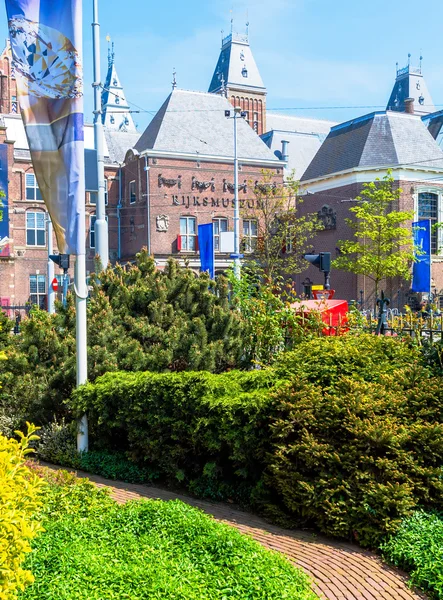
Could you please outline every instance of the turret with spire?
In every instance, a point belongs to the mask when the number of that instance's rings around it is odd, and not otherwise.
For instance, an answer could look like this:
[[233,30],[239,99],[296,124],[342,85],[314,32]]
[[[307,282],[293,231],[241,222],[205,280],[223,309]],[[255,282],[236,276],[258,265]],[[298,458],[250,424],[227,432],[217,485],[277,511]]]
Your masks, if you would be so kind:
[[[133,133],[137,131],[130,110],[130,108],[127,101],[115,67],[115,60],[114,43],[108,47],[108,69],[105,83],[102,95],[102,121],[107,130],[112,131],[123,131]],[[108,36],[108,43],[111,41]]]
[[226,96],[234,106],[239,106],[246,114],[246,119],[256,132],[260,135],[266,130],[266,90],[249,45],[249,23],[246,24],[246,30],[244,34],[235,33],[233,29],[233,23],[231,19],[231,33],[222,39],[222,45],[219,57],[209,88],[209,92]]

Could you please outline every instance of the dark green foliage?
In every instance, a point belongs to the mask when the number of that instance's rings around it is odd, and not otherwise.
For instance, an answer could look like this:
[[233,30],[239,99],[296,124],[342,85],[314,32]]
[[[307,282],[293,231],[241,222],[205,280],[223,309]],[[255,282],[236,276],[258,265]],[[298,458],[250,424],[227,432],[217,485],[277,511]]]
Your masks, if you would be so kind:
[[18,597],[29,600],[102,600],[107,599],[156,600],[226,600],[230,598],[256,600],[316,600],[306,576],[281,555],[262,548],[259,544],[228,526],[217,522],[200,511],[181,502],[142,501],[130,502],[121,507],[86,482],[72,482],[68,485],[51,484],[45,492],[44,532],[33,544],[34,549],[27,562],[35,577],[35,582]]
[[[88,307],[88,377],[91,382],[104,373],[122,370],[130,371],[149,370],[153,372],[195,370],[218,372],[250,365],[250,358],[244,351],[242,336],[247,323],[239,312],[229,306],[227,281],[221,277],[215,284],[205,273],[198,276],[190,269],[180,267],[171,259],[163,272],[156,269],[152,258],[143,250],[138,256],[136,264],[126,268],[119,266],[100,274],[100,283],[91,280],[92,289]],[[22,321],[20,335],[8,337],[7,360],[0,363],[0,379],[3,385],[0,395],[0,414],[13,414],[17,422],[16,426],[27,420],[43,425],[49,423],[55,417],[59,420],[70,413],[62,402],[68,398],[75,385],[75,308],[73,295],[69,295],[66,309],[58,305],[58,314],[52,315],[37,309],[32,310],[30,318]]]
[[443,515],[434,513],[428,514],[422,511],[418,511],[403,521],[398,531],[385,542],[381,547],[384,557],[397,566],[407,571],[410,575],[411,584],[418,586],[427,592],[430,597],[441,600],[443,596]]
[[108,374],[73,393],[73,407],[78,415],[87,411],[96,442],[111,449],[118,439],[133,460],[158,472],[167,481],[180,483],[211,497],[244,496],[246,487],[255,485],[261,476],[263,461],[268,442],[266,434],[270,400],[269,389],[275,385],[275,377],[272,371],[232,372],[216,375],[203,372],[161,374],[145,373],[126,373]]
[[362,545],[376,546],[383,535],[395,531],[403,517],[408,515],[418,506],[439,508],[443,506],[443,483],[441,466],[443,462],[443,391],[439,380],[430,376],[430,372],[420,364],[419,351],[398,341],[368,336],[357,338],[332,338],[303,344],[276,368],[293,372],[293,377],[276,395],[275,414],[272,430],[274,448],[267,461],[266,482],[297,522],[313,523],[325,533],[357,539]]
[[130,459],[153,471],[168,482],[178,482],[196,494],[219,499],[230,498],[261,509],[273,518],[284,519],[286,524],[315,526],[325,533],[358,540],[362,545],[377,546],[382,536],[395,531],[402,519],[418,507],[443,509],[443,389],[440,382],[422,362],[419,350],[397,339],[364,335],[314,339],[303,343],[277,361],[275,368],[244,373],[234,371],[219,375],[207,373],[122,373],[108,374],[74,393],[73,406],[78,415],[88,412],[94,439],[103,447],[113,448],[118,440]]

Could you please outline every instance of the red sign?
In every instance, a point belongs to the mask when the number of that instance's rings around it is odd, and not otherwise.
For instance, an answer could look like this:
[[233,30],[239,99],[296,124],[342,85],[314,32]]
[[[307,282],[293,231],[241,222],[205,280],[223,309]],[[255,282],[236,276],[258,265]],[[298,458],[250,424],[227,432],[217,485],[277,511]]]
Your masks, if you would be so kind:
[[55,292],[57,292],[59,286],[57,278],[53,277],[55,278],[52,281],[52,287]]

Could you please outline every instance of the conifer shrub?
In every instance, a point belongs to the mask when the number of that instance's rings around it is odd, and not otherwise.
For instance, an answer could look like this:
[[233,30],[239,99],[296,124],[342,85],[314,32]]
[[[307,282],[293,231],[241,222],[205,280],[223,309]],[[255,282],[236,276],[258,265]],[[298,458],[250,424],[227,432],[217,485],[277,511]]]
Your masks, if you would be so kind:
[[34,435],[35,427],[28,425],[27,435],[20,434],[20,441],[12,440],[0,435],[0,600],[11,600],[16,598],[18,591],[23,589],[34,580],[31,572],[22,566],[26,554],[31,551],[30,543],[42,528],[35,517],[41,506],[40,492],[43,485],[42,480],[30,471],[25,464],[26,456],[30,452],[29,443],[38,437]]
[[383,536],[395,531],[402,519],[418,507],[443,508],[443,393],[440,383],[421,362],[419,351],[398,340],[368,336],[356,338],[333,338],[302,344],[275,368],[289,373],[289,380],[275,393],[271,428],[273,448],[267,459],[265,482],[278,499],[273,509],[270,505],[267,510],[278,512],[278,504],[300,524],[314,524],[327,534],[355,539],[363,545],[376,547]]

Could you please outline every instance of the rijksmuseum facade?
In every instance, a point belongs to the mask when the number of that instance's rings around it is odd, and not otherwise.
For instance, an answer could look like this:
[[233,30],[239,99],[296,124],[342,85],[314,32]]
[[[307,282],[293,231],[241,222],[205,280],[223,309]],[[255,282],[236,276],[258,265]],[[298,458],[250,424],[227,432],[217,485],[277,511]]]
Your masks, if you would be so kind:
[[[106,207],[111,263],[131,261],[142,247],[147,247],[159,269],[172,256],[198,270],[200,266],[197,232],[198,225],[212,222],[214,226],[215,271],[223,271],[231,264],[230,253],[222,244],[223,233],[233,231],[233,136],[232,105],[241,107],[245,118],[238,121],[239,192],[240,206],[252,211],[255,201],[254,187],[261,182],[265,169],[276,184],[282,184],[286,175],[294,170],[301,183],[300,193],[306,194],[303,210],[317,213],[325,225],[314,241],[314,251],[329,251],[335,256],[338,240],[350,236],[345,219],[364,182],[382,176],[389,167],[403,191],[399,209],[414,209],[417,218],[430,218],[436,222],[443,219],[443,154],[437,142],[443,119],[443,114],[435,111],[420,69],[399,69],[387,110],[358,118],[343,124],[266,112],[266,91],[250,48],[247,36],[232,33],[224,40],[208,92],[185,91],[175,86],[143,133],[137,131],[116,70],[113,51],[109,53],[109,67],[102,97],[105,146]],[[8,44],[0,57],[0,184],[5,194],[0,207],[0,299],[2,307],[36,304],[46,307],[48,244],[46,226],[47,214],[35,179],[22,120],[18,113],[14,74]],[[85,125],[87,271],[95,271],[95,211],[97,188],[92,126]],[[333,273],[332,283],[340,297],[359,299],[360,289],[370,299],[370,281],[347,274]],[[441,233],[435,233],[433,241],[433,283],[438,291],[443,288],[443,262],[439,262]],[[258,233],[257,222],[245,217],[239,224],[245,250],[254,248]],[[315,283],[322,283],[319,271],[309,270],[296,278],[299,291],[303,290],[302,281],[308,274]],[[406,282],[394,282],[394,286],[407,288]],[[224,115],[230,109],[231,118]]]

